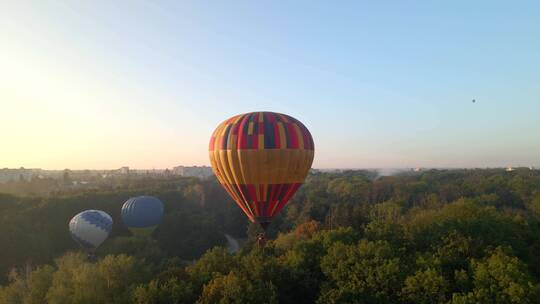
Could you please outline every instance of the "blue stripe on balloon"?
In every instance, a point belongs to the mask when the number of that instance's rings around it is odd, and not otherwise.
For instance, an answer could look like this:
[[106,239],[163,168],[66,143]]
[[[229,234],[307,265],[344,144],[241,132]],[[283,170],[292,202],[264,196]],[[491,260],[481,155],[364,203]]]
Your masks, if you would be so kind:
[[82,219],[91,224],[109,233],[111,232],[112,228],[112,222],[109,218],[105,217],[98,212],[96,211],[89,211],[82,214],[81,215]]

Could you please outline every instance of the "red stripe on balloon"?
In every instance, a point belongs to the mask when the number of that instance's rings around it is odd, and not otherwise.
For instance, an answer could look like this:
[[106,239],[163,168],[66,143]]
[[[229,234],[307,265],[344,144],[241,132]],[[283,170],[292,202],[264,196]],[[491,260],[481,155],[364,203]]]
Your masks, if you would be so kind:
[[214,151],[215,138],[213,135],[210,139],[209,145],[209,149],[210,151]]
[[280,136],[279,127],[277,123],[274,123],[273,125],[274,129],[274,133],[275,139],[274,137],[275,146],[274,148],[278,149],[282,148],[281,145],[281,140]]
[[292,149],[298,149],[299,147],[299,143],[296,131],[292,123],[288,123],[286,124],[289,141],[288,147]]
[[249,115],[244,115],[244,116],[241,120],[239,127],[239,132],[238,141],[237,145],[238,149],[247,149],[247,131],[248,121]]
[[290,199],[295,193],[300,186],[302,184],[298,183],[293,183],[295,184],[287,184],[287,190],[285,194],[281,200],[271,216],[273,216],[281,211],[282,208],[287,204]]

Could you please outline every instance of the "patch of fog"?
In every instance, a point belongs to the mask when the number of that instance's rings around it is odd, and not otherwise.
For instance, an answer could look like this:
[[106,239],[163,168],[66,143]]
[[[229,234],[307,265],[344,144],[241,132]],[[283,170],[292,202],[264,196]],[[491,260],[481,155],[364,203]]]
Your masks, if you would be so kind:
[[373,170],[378,173],[378,177],[385,176],[392,176],[409,171],[411,171],[410,169],[396,168],[380,168]]
[[327,173],[343,173],[349,171],[363,171],[366,173],[366,177],[372,180],[375,180],[381,177],[389,176],[393,176],[402,174],[417,173],[426,169],[422,168],[325,168],[323,169],[311,169],[312,173],[320,172]]
[[227,240],[227,248],[230,254],[231,253],[235,253],[239,251],[240,250],[240,246],[238,240],[227,234],[224,234]]

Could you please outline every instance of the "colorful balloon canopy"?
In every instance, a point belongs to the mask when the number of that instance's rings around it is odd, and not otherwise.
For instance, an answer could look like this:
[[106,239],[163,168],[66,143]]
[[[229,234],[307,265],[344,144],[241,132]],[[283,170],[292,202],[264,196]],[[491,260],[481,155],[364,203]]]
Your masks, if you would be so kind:
[[160,222],[163,216],[164,208],[163,203],[158,198],[151,196],[139,196],[128,199],[122,206],[121,213],[122,220],[127,227],[132,228],[145,228],[157,226]]
[[311,167],[314,156],[314,143],[311,135],[307,128],[295,118],[282,114],[270,112],[253,112],[235,116],[226,120],[218,126],[211,136],[209,147],[210,162],[219,181],[252,222],[259,223],[265,229],[274,217],[287,203],[303,182]]
[[108,214],[100,210],[86,210],[74,216],[69,223],[69,229],[72,237],[84,250],[93,251],[101,245],[109,235],[112,229],[113,220]]

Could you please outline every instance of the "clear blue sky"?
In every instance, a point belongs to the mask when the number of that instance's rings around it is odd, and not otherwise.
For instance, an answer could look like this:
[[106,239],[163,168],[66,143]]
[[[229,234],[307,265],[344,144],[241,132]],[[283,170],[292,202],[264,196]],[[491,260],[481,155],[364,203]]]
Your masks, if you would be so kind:
[[125,165],[141,168],[163,168],[181,164],[208,164],[207,143],[211,133],[218,123],[235,114],[251,111],[266,110],[286,113],[303,121],[313,134],[316,146],[315,167],[470,167],[540,165],[540,4],[536,1],[417,1],[413,2],[381,1],[215,1],[7,1],[0,3],[0,74],[0,102],[6,118],[0,121],[1,154],[0,167],[83,168],[113,168]]

